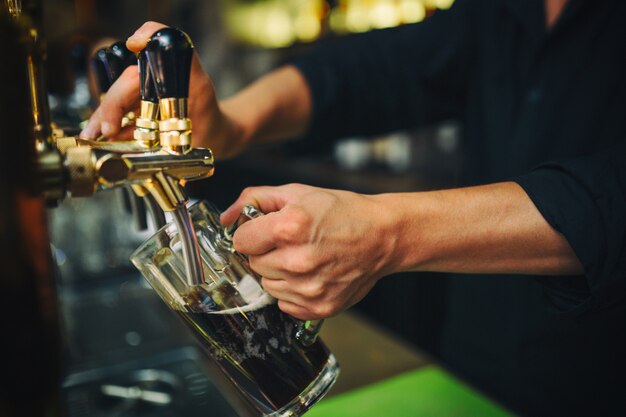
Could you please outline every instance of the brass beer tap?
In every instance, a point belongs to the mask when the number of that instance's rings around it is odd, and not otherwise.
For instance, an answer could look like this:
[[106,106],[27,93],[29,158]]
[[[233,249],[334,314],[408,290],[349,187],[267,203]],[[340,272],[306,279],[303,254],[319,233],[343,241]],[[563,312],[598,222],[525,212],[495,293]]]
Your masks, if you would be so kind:
[[187,34],[174,28],[163,28],[154,33],[148,42],[145,51],[150,71],[153,77],[159,102],[160,119],[159,123],[160,141],[162,148],[169,153],[176,155],[185,154],[191,150],[191,121],[188,117],[187,106],[191,66],[193,54],[193,45]]
[[[90,196],[99,190],[128,185],[139,196],[151,195],[165,212],[174,211],[188,201],[183,187],[187,182],[210,177],[214,171],[214,158],[210,149],[191,148],[191,122],[187,115],[187,102],[193,45],[185,32],[171,28],[162,29],[153,34],[138,60],[142,83],[141,87],[142,111],[132,140],[119,142],[86,140],[74,136],[66,137],[58,130],[54,135],[49,113],[43,68],[45,57],[45,44],[40,34],[40,27],[30,14],[22,13],[21,1],[7,1],[7,10],[20,30],[22,43],[27,54],[25,71],[28,75],[37,164],[42,194],[48,202],[60,201],[67,195],[74,197]],[[107,73],[117,76],[132,62],[123,43],[118,43],[96,54]],[[160,107],[156,111],[157,98]],[[155,120],[160,111],[160,120]]]
[[68,190],[72,196],[88,196],[100,190],[129,184],[137,195],[144,196],[149,193],[157,202],[163,211],[170,212],[184,205],[188,200],[184,188],[186,182],[210,177],[214,171],[214,160],[211,150],[191,147],[191,121],[187,116],[187,102],[193,45],[185,32],[171,28],[164,28],[153,34],[147,46],[138,56],[141,85],[141,112],[136,121],[134,140],[119,142],[92,141],[75,138],[64,138],[57,140],[57,145],[65,157],[65,164],[69,173]]

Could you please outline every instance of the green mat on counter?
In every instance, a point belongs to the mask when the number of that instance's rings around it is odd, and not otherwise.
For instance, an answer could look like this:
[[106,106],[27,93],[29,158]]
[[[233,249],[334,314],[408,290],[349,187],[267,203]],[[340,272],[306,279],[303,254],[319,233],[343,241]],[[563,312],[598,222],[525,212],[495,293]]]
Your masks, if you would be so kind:
[[467,417],[514,417],[511,413],[505,411],[480,394],[474,391],[441,369],[435,366],[429,366],[330,398],[323,400],[306,413],[304,417]]

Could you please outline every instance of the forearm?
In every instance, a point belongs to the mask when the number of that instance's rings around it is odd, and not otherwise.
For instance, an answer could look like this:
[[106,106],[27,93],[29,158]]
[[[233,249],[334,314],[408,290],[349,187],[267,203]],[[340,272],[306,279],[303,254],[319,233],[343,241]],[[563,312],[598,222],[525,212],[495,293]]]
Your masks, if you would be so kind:
[[231,122],[236,133],[245,145],[264,143],[294,138],[304,133],[308,125],[311,115],[311,97],[308,85],[303,77],[297,69],[291,66],[287,66],[278,69],[268,74],[244,89],[232,97],[221,102],[220,107],[222,111]]
[[467,273],[515,273],[548,275],[577,274],[584,272],[581,265],[565,238],[548,224],[522,189],[516,183],[509,182],[483,186],[422,193],[380,195],[388,207],[394,207],[392,218],[396,234],[394,261],[398,270],[410,270]]

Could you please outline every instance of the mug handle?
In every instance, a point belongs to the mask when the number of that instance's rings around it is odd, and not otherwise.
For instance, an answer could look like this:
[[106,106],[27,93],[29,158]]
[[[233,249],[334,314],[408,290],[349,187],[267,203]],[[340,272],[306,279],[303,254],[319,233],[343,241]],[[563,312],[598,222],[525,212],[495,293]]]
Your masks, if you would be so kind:
[[[325,319],[320,319],[318,320],[298,320],[298,324],[296,328],[295,337],[298,342],[305,347],[309,347],[316,341],[322,325]],[[265,214],[252,205],[245,205],[243,208],[241,213],[232,225],[225,228],[224,233],[225,237],[232,243],[233,236],[238,227],[247,220],[257,218]]]

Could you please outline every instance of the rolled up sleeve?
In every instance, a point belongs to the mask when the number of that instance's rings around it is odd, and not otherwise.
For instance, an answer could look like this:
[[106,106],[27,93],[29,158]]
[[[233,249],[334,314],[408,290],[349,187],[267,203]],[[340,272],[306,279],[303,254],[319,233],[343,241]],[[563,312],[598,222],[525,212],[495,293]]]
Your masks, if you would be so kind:
[[543,285],[550,300],[562,312],[579,312],[610,309],[626,302],[626,142],[590,156],[544,163],[525,175],[519,177],[515,180],[527,193],[548,223],[565,237],[584,267],[584,277],[543,277],[538,279]]

